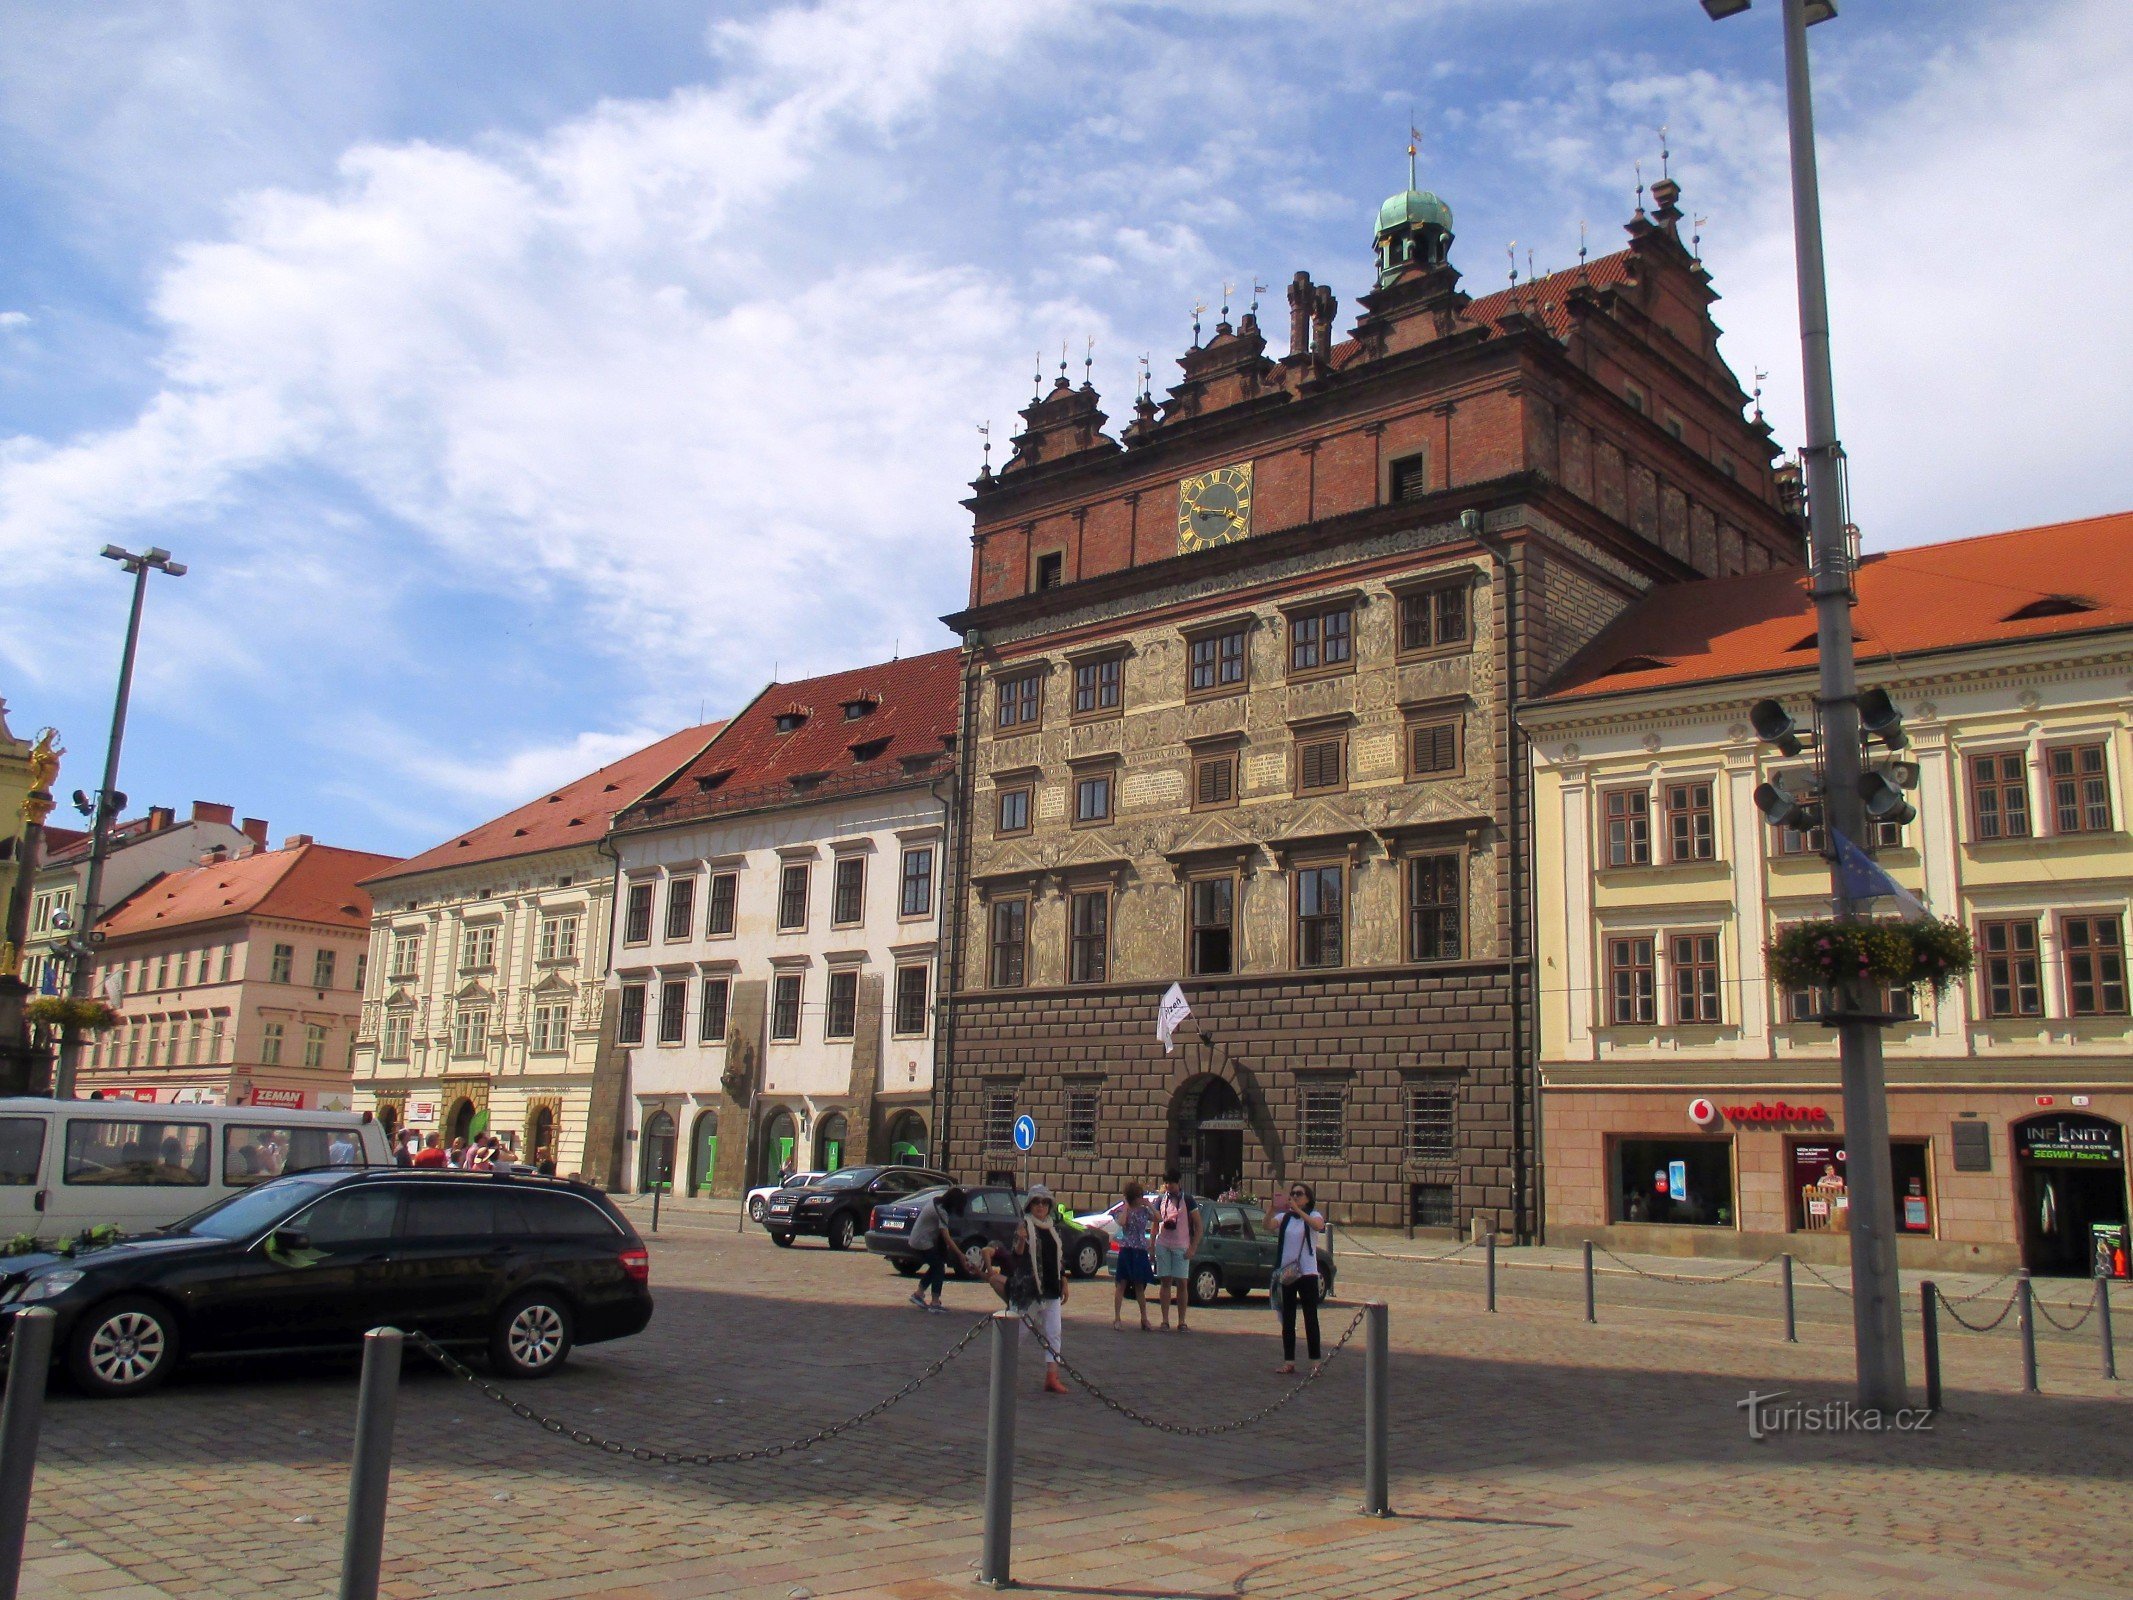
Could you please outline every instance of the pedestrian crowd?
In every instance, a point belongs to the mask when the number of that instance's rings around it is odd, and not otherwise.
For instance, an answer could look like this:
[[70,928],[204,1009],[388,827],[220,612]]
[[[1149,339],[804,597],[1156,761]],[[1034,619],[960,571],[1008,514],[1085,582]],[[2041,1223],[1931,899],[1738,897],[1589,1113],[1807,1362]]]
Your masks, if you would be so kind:
[[397,1136],[394,1143],[394,1162],[403,1168],[484,1171],[528,1171],[541,1176],[556,1176],[556,1164],[551,1150],[545,1146],[537,1148],[530,1163],[522,1159],[517,1149],[515,1135],[484,1132],[471,1139],[456,1135],[448,1143],[440,1132],[423,1133],[410,1127]]

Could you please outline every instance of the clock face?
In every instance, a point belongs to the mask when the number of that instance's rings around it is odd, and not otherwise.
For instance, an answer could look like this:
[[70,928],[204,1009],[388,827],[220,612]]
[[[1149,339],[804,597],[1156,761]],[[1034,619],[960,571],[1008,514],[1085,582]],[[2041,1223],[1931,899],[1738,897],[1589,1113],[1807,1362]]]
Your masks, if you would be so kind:
[[1182,479],[1179,490],[1179,551],[1185,553],[1229,543],[1251,535],[1252,465],[1248,461]]

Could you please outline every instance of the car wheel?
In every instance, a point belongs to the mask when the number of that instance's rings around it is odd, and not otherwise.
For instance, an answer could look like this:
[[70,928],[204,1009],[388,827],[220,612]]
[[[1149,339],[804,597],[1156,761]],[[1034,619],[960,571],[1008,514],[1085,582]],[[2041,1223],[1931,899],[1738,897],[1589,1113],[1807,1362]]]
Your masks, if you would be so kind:
[[178,1345],[174,1319],[169,1309],[150,1299],[130,1297],[112,1300],[84,1315],[75,1326],[67,1352],[70,1371],[83,1390],[99,1398],[142,1395],[161,1385],[177,1362]]
[[748,1213],[751,1220],[761,1224],[766,1213],[766,1203],[764,1197],[759,1195],[749,1198],[748,1203]]
[[1083,1279],[1093,1279],[1101,1271],[1106,1254],[1105,1241],[1094,1236],[1083,1239],[1075,1251],[1072,1267],[1074,1275]]
[[771,1230],[770,1236],[774,1244],[781,1248],[790,1248],[794,1242],[794,1235],[791,1231],[777,1230]]
[[954,1275],[960,1280],[973,1280],[976,1276],[967,1264],[970,1257],[982,1255],[988,1241],[981,1236],[974,1236],[959,1245],[951,1264]]
[[826,1237],[827,1246],[834,1251],[844,1251],[850,1247],[857,1231],[855,1220],[850,1213],[840,1213],[831,1220]]
[[1192,1303],[1197,1306],[1208,1306],[1214,1302],[1222,1286],[1221,1269],[1212,1265],[1204,1265],[1193,1269],[1189,1281],[1189,1287]]
[[1246,1284],[1228,1286],[1226,1291],[1233,1300],[1242,1301],[1247,1300],[1252,1292],[1250,1285]]
[[562,1366],[573,1345],[573,1330],[569,1307],[560,1295],[545,1291],[535,1291],[515,1297],[500,1311],[490,1343],[491,1365],[506,1376],[529,1379],[547,1377]]
[[907,1277],[916,1277],[921,1270],[921,1263],[915,1259],[905,1258],[892,1258],[891,1265],[898,1274]]

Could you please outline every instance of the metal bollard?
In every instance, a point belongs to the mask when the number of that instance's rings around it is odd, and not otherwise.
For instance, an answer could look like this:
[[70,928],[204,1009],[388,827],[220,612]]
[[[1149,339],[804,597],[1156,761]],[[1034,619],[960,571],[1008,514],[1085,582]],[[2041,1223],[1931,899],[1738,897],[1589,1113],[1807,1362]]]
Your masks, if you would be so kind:
[[0,1600],[15,1600],[23,1555],[44,1395],[48,1380],[55,1315],[48,1307],[31,1307],[14,1312],[9,1372],[4,1402],[0,1404]]
[[1389,1516],[1389,1311],[1385,1302],[1369,1302],[1365,1309],[1365,1439],[1364,1444],[1365,1514],[1376,1517]]
[[404,1335],[397,1328],[383,1327],[370,1330],[365,1338],[338,1600],[376,1600],[379,1586]]
[[2109,1279],[2098,1278],[2095,1285],[2096,1308],[2099,1324],[2102,1358],[2102,1374],[2105,1379],[2113,1380],[2117,1378],[2114,1343],[2112,1330]]
[[667,1187],[664,1183],[655,1183],[653,1191],[653,1205],[650,1226],[650,1231],[654,1234],[658,1234],[662,1191]]
[[1486,1272],[1486,1309],[1493,1314],[1497,1309],[1497,1237],[1493,1227],[1486,1238],[1485,1268]]
[[2037,1367],[2033,1290],[2028,1268],[2018,1271],[2017,1288],[2018,1325],[2021,1337],[2024,1392],[2035,1393],[2039,1389]]
[[1941,1369],[1937,1313],[1938,1301],[1936,1285],[1929,1280],[1921,1284],[1921,1314],[1927,1411],[1938,1414],[1942,1401]]
[[992,1315],[984,1516],[979,1583],[997,1589],[1012,1588],[1011,1559],[1016,1411],[1015,1377],[1020,1319],[1014,1312],[1003,1310]]
[[1784,1338],[1786,1342],[1797,1342],[1794,1273],[1794,1258],[1789,1252],[1781,1255],[1782,1275]]
[[1589,1323],[1596,1323],[1596,1295],[1594,1249],[1592,1241],[1588,1239],[1583,1244],[1584,1287],[1585,1301],[1585,1320]]

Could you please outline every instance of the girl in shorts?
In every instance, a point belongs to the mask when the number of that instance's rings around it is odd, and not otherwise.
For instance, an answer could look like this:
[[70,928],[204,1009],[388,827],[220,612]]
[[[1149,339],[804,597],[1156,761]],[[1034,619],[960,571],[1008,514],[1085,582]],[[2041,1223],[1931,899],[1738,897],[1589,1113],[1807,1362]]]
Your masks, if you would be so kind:
[[1148,1242],[1154,1225],[1154,1209],[1147,1204],[1142,1186],[1135,1182],[1125,1186],[1123,1200],[1106,1212],[1119,1226],[1118,1249],[1114,1265],[1114,1330],[1122,1328],[1122,1306],[1129,1293],[1136,1303],[1142,1331],[1152,1331],[1146,1308],[1146,1287],[1156,1280]]

